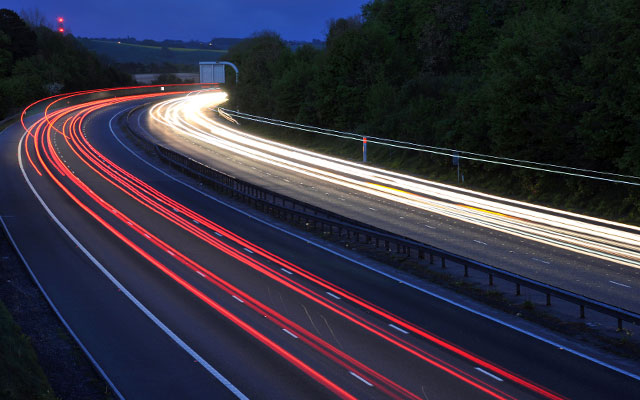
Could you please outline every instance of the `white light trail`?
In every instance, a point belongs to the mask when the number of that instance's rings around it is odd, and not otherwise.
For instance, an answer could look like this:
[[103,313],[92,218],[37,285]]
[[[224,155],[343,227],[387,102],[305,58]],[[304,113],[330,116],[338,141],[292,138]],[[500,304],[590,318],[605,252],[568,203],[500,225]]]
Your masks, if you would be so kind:
[[207,116],[208,109],[226,101],[227,97],[223,92],[204,92],[192,96],[172,99],[156,104],[150,111],[152,119],[170,128],[177,134],[212,145],[251,159],[401,204],[436,213],[477,225],[595,257],[640,268],[640,228],[490,195],[422,179],[324,155],[267,140],[227,126]]

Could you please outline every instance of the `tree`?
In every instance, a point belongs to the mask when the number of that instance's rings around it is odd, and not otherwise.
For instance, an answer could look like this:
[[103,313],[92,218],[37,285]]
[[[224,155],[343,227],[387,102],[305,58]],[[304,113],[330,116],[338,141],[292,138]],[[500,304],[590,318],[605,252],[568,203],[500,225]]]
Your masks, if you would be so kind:
[[22,58],[34,55],[37,51],[37,38],[35,32],[27,26],[27,24],[13,11],[6,9],[0,9],[0,30],[10,37],[10,42],[2,48],[7,50],[13,55],[13,59],[16,61]]

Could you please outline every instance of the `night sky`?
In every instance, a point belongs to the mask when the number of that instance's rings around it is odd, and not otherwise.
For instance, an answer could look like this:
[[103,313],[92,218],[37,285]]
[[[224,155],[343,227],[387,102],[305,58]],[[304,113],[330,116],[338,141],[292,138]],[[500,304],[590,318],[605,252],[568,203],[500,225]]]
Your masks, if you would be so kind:
[[58,15],[65,18],[65,28],[76,36],[91,37],[131,37],[156,40],[171,39],[207,41],[214,37],[246,37],[260,30],[274,30],[287,40],[301,40],[324,39],[327,21],[332,18],[347,17],[360,13],[360,7],[369,0],[188,0],[184,1],[150,0],[2,0],[0,8],[9,8],[19,13],[21,9],[38,9],[53,26]]

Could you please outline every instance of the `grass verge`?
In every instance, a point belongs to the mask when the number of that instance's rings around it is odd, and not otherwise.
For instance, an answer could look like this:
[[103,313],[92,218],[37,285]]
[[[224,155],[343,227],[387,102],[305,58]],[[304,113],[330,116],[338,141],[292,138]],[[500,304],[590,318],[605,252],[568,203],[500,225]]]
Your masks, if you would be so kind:
[[0,301],[0,397],[5,400],[20,399],[57,399],[40,365],[35,351],[31,345],[29,338],[22,332],[19,326],[15,323],[4,304]]

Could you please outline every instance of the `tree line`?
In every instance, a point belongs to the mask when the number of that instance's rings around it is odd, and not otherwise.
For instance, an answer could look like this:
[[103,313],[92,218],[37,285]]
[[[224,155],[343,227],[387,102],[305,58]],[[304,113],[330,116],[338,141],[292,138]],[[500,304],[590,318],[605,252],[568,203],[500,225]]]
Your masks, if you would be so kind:
[[[241,111],[314,125],[498,156],[636,176],[640,173],[640,2],[632,0],[373,0],[363,6],[361,15],[329,21],[324,50],[306,46],[292,52],[275,32],[263,32],[231,48],[226,58],[240,67],[240,82],[232,97]],[[640,197],[638,188],[476,163],[466,163],[467,185],[538,202],[628,221],[640,222]],[[426,156],[397,154],[424,175],[451,179],[451,160]]]
[[96,56],[85,48],[71,35],[52,31],[49,27],[38,23],[29,24],[14,11],[7,9],[0,9],[0,119],[18,111],[35,100],[59,93],[96,88],[133,84],[131,77],[101,63]]

